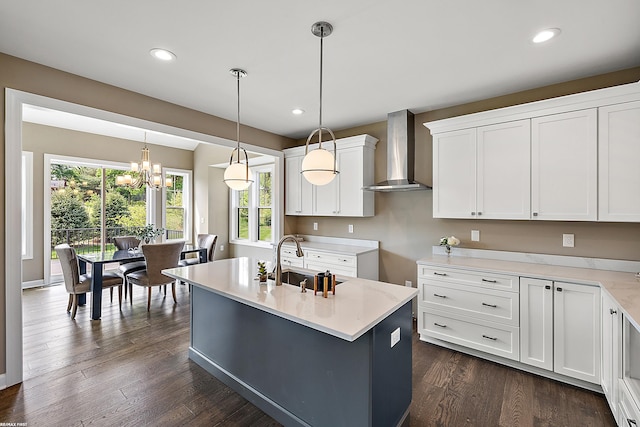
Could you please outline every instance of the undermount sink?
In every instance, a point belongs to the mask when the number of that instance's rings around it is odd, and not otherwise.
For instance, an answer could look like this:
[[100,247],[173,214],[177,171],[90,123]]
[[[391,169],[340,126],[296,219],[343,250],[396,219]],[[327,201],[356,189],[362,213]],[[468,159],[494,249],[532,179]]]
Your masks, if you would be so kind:
[[[300,286],[300,283],[306,279],[306,288],[312,290],[314,281],[314,275],[306,272],[299,272],[291,270],[287,270],[282,272],[282,282],[288,284],[296,286]],[[343,282],[339,280],[336,280],[336,285],[337,285]]]

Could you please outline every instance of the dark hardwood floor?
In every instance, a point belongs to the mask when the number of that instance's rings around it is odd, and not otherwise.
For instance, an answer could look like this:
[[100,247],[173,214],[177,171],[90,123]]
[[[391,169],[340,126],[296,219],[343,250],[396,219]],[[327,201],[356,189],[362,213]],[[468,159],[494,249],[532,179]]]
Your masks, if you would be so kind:
[[[186,286],[177,286],[178,304],[174,306],[170,293],[166,298],[154,289],[151,312],[146,312],[146,297],[142,289],[134,288],[133,306],[124,301],[122,311],[118,310],[117,299],[111,304],[106,290],[103,299],[103,316],[101,321],[90,321],[88,306],[80,307],[75,322],[65,312],[67,297],[62,286],[26,290],[23,295],[24,331],[24,383],[0,391],[0,423],[25,423],[29,426],[183,426],[274,426],[278,423],[188,359],[189,327],[189,295]],[[410,426],[615,426],[614,421],[603,396],[421,342],[414,335],[413,370],[413,402],[411,406]],[[259,362],[259,355],[247,355]]]

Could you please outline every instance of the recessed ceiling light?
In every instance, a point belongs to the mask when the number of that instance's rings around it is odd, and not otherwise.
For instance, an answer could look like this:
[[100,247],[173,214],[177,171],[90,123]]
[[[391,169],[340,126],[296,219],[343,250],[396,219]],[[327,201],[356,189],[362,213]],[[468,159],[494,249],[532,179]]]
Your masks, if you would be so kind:
[[176,59],[176,55],[173,53],[165,49],[158,48],[154,48],[150,50],[150,53],[154,58],[159,59],[165,61],[171,61]]
[[561,33],[560,29],[556,28],[548,28],[550,29],[546,29],[539,32],[533,37],[532,41],[535,43],[542,43],[547,41],[555,37]]
[[296,115],[300,115],[304,113],[305,111],[302,109],[296,108],[292,110],[292,114]]

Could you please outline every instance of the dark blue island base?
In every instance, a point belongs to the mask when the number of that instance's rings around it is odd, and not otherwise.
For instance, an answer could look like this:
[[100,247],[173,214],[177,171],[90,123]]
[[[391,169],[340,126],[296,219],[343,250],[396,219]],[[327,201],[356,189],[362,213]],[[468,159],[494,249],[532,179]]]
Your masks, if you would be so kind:
[[[205,369],[279,422],[287,426],[374,426],[387,427],[400,425],[408,419],[408,412],[411,401],[412,329],[411,301],[406,303],[363,335],[351,342],[246,305],[198,286],[193,286],[191,294],[192,319],[190,358]],[[400,327],[400,340],[391,348],[391,333]]]

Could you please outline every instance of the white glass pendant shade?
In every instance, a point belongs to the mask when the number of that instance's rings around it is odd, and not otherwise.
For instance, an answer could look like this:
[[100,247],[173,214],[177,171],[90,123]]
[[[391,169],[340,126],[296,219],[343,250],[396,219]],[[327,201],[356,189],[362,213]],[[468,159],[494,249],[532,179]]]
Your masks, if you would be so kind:
[[231,163],[226,169],[224,173],[224,181],[231,189],[236,190],[244,190],[250,186],[252,181],[247,178],[252,176],[250,170],[247,171],[248,167],[245,163],[235,163]]
[[336,177],[336,172],[334,169],[334,157],[332,153],[322,148],[318,148],[309,152],[303,159],[301,167],[302,173],[306,180],[312,184],[317,185],[325,185],[331,182]]

